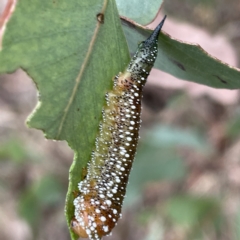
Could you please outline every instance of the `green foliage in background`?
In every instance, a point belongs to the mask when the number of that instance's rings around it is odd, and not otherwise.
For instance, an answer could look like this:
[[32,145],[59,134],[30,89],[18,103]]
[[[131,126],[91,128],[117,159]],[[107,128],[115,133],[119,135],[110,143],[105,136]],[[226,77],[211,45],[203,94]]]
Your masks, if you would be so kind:
[[165,180],[172,182],[179,182],[186,176],[187,170],[183,160],[178,154],[177,149],[183,147],[196,151],[205,155],[210,153],[209,144],[206,137],[202,136],[193,129],[192,130],[186,129],[186,130],[166,125],[158,125],[144,133],[141,139],[137,153],[136,159],[133,166],[129,181],[129,185],[127,189],[127,197],[124,202],[125,206],[129,206],[139,199],[141,199],[141,191],[143,184],[150,181]]
[[[38,178],[36,177],[37,171],[30,168],[34,165],[41,172],[40,168],[42,167],[43,163],[42,158],[47,159],[46,155],[42,156],[37,150],[28,148],[24,143],[23,139],[19,139],[18,132],[16,135],[12,136],[0,145],[0,160],[1,172],[3,176],[1,174],[0,182],[1,194],[2,192],[1,198],[4,194],[8,195],[8,194],[5,188],[13,189],[15,201],[18,201],[18,212],[30,225],[36,235],[39,230],[40,221],[42,218],[44,210],[49,209],[53,210],[57,208],[64,198],[65,193],[58,177],[53,175],[45,175]],[[32,175],[32,179],[28,178]],[[23,174],[24,172],[24,176],[20,176]],[[33,170],[34,173],[30,172]]]
[[19,164],[19,165],[24,163],[28,157],[29,154],[26,149],[22,146],[22,142],[17,138],[13,138],[15,139],[10,139],[0,146],[0,161],[2,161],[6,159],[8,160],[12,160],[14,163]]
[[205,199],[203,196],[202,198],[187,196],[180,196],[169,200],[165,207],[165,212],[166,214],[170,219],[178,224],[192,227],[202,221],[212,219],[207,216],[211,215],[215,215],[218,214],[220,209],[218,203],[217,205],[217,201],[213,201],[213,199]]
[[178,196],[169,200],[164,208],[164,212],[167,218],[169,218],[174,224],[178,225],[183,226],[187,229],[188,233],[188,240],[197,239],[202,239],[204,231],[211,229],[216,229],[218,232],[217,228],[221,219],[221,207],[219,201],[213,198],[200,197],[202,198],[187,195],[185,196]]
[[25,218],[35,231],[39,231],[38,227],[41,217],[42,210],[48,208],[56,208],[58,204],[60,199],[64,198],[62,187],[57,179],[53,176],[45,176],[37,182],[36,182],[31,186],[27,188],[25,192],[23,192],[20,199],[19,208],[19,212],[21,216]]
[[232,117],[231,121],[227,124],[227,136],[233,139],[234,139],[238,137],[240,132],[240,115],[238,112],[237,115]]
[[237,214],[234,225],[235,229],[234,227],[235,232],[234,236],[234,240],[236,240],[240,239],[240,208],[237,213]]

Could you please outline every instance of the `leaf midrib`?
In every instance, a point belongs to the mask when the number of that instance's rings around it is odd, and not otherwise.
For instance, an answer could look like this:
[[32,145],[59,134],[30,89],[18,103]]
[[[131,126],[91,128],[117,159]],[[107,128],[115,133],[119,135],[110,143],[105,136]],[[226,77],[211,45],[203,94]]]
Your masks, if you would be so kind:
[[[96,27],[95,29],[91,40],[83,62],[80,69],[79,73],[75,81],[75,84],[73,90],[66,107],[64,110],[64,112],[59,125],[56,138],[58,139],[62,131],[63,125],[73,101],[76,95],[77,91],[79,85],[83,74],[91,55],[95,41],[96,41],[97,37],[100,27],[101,23],[97,21]],[[107,6],[108,0],[105,0],[103,4],[103,6],[101,12],[102,13],[104,14]]]

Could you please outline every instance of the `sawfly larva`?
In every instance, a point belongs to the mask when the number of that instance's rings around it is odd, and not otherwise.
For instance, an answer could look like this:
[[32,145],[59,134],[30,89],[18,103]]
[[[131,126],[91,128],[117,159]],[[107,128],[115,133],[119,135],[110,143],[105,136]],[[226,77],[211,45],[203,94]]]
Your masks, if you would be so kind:
[[158,48],[158,36],[166,18],[166,15],[147,40],[143,41],[139,46],[136,53],[131,60],[127,68],[123,73],[119,73],[114,79],[113,89],[106,94],[106,106],[104,106],[102,114],[102,121],[99,128],[99,133],[96,139],[95,148],[92,153],[92,157],[88,165],[85,179],[80,182],[78,186],[80,193],[74,200],[75,211],[75,215],[71,223],[72,230],[81,237],[93,240],[98,240],[111,232],[121,215],[121,210],[131,169],[135,154],[139,137],[142,92],[148,76],[153,66],[157,56]]

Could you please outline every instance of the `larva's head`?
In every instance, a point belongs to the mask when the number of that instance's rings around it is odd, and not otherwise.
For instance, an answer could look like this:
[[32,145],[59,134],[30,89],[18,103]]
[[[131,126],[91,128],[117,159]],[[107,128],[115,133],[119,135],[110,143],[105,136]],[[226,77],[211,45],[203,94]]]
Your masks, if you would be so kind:
[[165,16],[158,26],[155,29],[149,37],[148,39],[140,43],[140,44],[128,67],[127,71],[128,71],[134,74],[144,76],[145,81],[151,70],[157,57],[158,49],[158,37],[162,27],[166,18],[166,16]]
[[74,217],[71,221],[71,227],[73,231],[81,237],[84,238],[88,238],[88,234],[87,233],[85,228],[84,230],[84,227],[80,225],[80,224]]
[[84,195],[81,195],[74,200],[75,210],[75,216],[71,222],[71,227],[74,232],[83,238],[88,238],[91,240],[100,240],[104,236],[110,234],[121,214],[121,205],[116,204],[112,201],[103,199],[99,199],[95,194],[95,192]]

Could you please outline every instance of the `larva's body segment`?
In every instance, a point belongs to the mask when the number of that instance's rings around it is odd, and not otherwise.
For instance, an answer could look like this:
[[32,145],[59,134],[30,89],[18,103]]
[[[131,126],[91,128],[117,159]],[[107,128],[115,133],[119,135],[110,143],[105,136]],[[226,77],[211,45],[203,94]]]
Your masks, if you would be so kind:
[[80,195],[74,200],[75,212],[75,216],[72,222],[72,230],[81,237],[93,240],[99,240],[104,236],[109,234],[121,216],[121,209],[124,198],[129,175],[135,154],[139,136],[142,91],[157,56],[157,48],[158,36],[165,19],[165,17],[148,39],[140,44],[138,49],[125,72],[115,76],[113,90],[106,94],[106,105],[103,110],[103,119],[100,125],[100,133],[96,140],[95,148],[92,154],[92,158],[88,166],[86,178],[78,184]]

